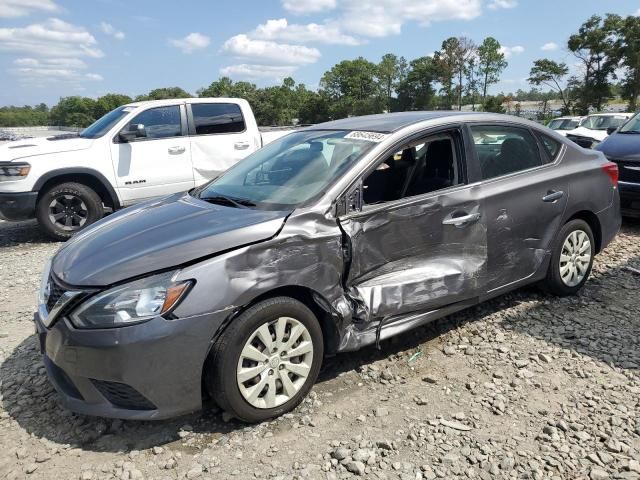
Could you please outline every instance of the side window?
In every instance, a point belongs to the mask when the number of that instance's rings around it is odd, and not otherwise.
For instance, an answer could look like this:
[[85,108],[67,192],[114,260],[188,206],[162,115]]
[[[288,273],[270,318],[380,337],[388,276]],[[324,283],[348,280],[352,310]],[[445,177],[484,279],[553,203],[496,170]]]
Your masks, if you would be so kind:
[[125,130],[130,130],[132,125],[142,125],[144,128],[143,138],[156,139],[166,138],[179,136],[182,134],[180,106],[167,106],[163,107],[153,108],[142,112],[131,120],[127,126],[125,126]]
[[245,122],[240,107],[236,104],[214,103],[196,103],[191,105],[196,134],[200,135],[230,133],[238,133],[245,130]]
[[454,134],[442,134],[403,145],[398,151],[381,162],[374,171],[367,176],[363,183],[363,198],[365,204],[376,204],[424,194],[447,188],[462,183]]
[[483,179],[489,179],[543,165],[538,148],[537,142],[528,129],[508,126],[471,126],[472,135],[480,163]]
[[542,133],[538,133],[541,142],[545,150],[548,154],[549,158],[551,162],[555,161],[560,151],[561,147],[561,143],[554,139]]

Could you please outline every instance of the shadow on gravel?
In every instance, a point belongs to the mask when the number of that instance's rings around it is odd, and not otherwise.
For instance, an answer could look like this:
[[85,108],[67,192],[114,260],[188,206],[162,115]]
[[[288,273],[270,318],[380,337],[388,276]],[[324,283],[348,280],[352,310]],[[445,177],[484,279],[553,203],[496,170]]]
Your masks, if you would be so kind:
[[[623,266],[599,265],[597,278],[591,280],[578,297],[560,299],[545,295],[535,288],[524,288],[402,335],[382,342],[382,348],[368,347],[357,352],[339,355],[326,361],[320,376],[319,384],[334,379],[342,373],[354,370],[378,360],[395,356],[406,361],[416,348],[435,340],[444,333],[465,324],[526,302],[537,302],[514,316],[502,319],[500,327],[510,331],[533,336],[623,369],[637,370],[640,366],[640,316],[634,316],[633,309],[637,312],[639,303],[640,276],[625,271]],[[67,411],[59,404],[57,395],[48,382],[40,357],[36,336],[32,335],[15,348],[0,366],[0,397],[5,411],[29,434],[62,444],[66,444],[92,451],[113,452],[145,449],[175,441],[184,425],[190,425],[194,432],[207,434],[207,444],[217,438],[219,444],[225,444],[227,432],[243,430],[247,425],[235,421],[225,422],[215,407],[207,408],[202,412],[171,420],[154,422],[138,422],[104,419],[73,414]],[[629,235],[640,235],[640,223],[626,224],[622,231]],[[634,257],[626,265],[640,269],[640,257]]]
[[47,237],[39,228],[35,220],[19,222],[12,222],[0,221],[0,248],[13,246],[18,244],[31,243],[54,243],[54,241]]

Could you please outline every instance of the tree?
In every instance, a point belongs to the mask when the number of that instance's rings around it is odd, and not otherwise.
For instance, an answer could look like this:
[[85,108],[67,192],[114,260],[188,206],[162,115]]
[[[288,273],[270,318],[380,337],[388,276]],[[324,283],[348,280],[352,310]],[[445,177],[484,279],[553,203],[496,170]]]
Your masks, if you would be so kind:
[[483,110],[486,112],[501,113],[505,113],[504,107],[502,106],[503,102],[502,98],[494,96],[488,96],[483,103]]
[[610,31],[614,32],[616,38],[613,45],[613,55],[624,73],[624,77],[621,83],[621,97],[628,101],[628,107],[629,111],[635,111],[638,105],[637,100],[640,93],[640,17],[636,16],[629,16],[622,18],[617,15],[608,14],[605,20],[606,29]]
[[444,109],[452,109],[454,102],[455,94],[454,85],[454,81],[458,71],[458,62],[460,47],[460,43],[458,39],[454,37],[450,37],[443,42],[440,51],[436,51],[433,57],[435,70],[438,82],[441,84],[441,91],[443,95],[444,105]]
[[127,104],[133,102],[130,96],[119,94],[107,94],[96,99],[95,106],[94,115],[97,119],[116,108],[122,105]]
[[399,110],[403,111],[410,110],[424,110],[433,108],[435,93],[432,85],[435,80],[435,69],[433,59],[425,56],[415,59],[410,62],[406,78],[399,83],[398,90],[397,106]]
[[386,100],[386,110],[390,112],[393,108],[393,96],[396,92],[399,85],[406,75],[407,63],[404,57],[399,57],[390,53],[384,55],[377,67],[377,77],[380,83],[380,87],[384,93]]
[[458,99],[458,110],[462,110],[462,100],[464,92],[463,80],[468,76],[469,70],[469,65],[476,53],[476,46],[473,41],[466,37],[458,37],[458,46],[455,52],[456,56],[456,71],[458,79],[457,91]]
[[479,75],[481,79],[482,93],[482,102],[484,104],[487,97],[488,87],[493,84],[499,82],[501,74],[508,65],[503,52],[501,50],[501,45],[494,37],[487,37],[478,48],[478,65]]
[[57,105],[52,108],[50,114],[50,123],[54,125],[78,127],[86,127],[96,120],[95,114],[96,106],[95,100],[86,97],[74,96],[61,98]]
[[538,86],[544,85],[556,91],[560,94],[563,105],[563,114],[570,114],[570,103],[565,92],[565,88],[562,86],[564,79],[568,74],[569,70],[565,63],[559,63],[549,59],[540,59],[535,61],[533,66],[530,71],[528,81],[530,84]]
[[470,56],[465,68],[466,84],[466,88],[465,92],[471,102],[473,111],[475,111],[476,101],[479,95],[480,79],[480,75],[477,52],[474,52],[474,54]]
[[354,60],[344,60],[337,64],[324,74],[320,82],[321,92],[331,101],[330,110],[331,118],[342,118],[353,115],[361,115],[381,112],[383,105],[382,93],[377,80],[377,65],[361,57]]
[[162,88],[158,88],[151,91],[145,95],[140,95],[136,97],[136,101],[151,100],[173,99],[176,98],[188,98],[193,96],[187,92],[179,87],[164,87]]
[[606,24],[600,16],[594,15],[581,25],[577,34],[571,35],[568,42],[568,48],[582,62],[583,78],[576,86],[579,92],[578,108],[581,114],[587,114],[591,106],[600,112],[610,94],[610,79],[613,75],[617,64],[615,56],[614,42],[611,22]]

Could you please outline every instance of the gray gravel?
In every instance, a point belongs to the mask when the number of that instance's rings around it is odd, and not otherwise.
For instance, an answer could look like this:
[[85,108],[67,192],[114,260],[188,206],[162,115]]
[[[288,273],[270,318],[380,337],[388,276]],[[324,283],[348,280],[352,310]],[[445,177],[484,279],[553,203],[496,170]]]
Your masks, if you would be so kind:
[[372,348],[327,360],[320,381],[306,401],[293,413],[259,426],[245,426],[213,410],[165,422],[126,422],[74,415],[62,409],[45,376],[31,322],[41,266],[61,245],[44,240],[33,223],[0,225],[0,479],[211,479],[215,478],[314,479],[372,478],[377,479],[640,479],[640,276],[632,270],[640,268],[640,223],[626,222],[617,240],[597,259],[592,278],[578,298],[557,299],[532,288],[524,289],[385,342],[380,352]]

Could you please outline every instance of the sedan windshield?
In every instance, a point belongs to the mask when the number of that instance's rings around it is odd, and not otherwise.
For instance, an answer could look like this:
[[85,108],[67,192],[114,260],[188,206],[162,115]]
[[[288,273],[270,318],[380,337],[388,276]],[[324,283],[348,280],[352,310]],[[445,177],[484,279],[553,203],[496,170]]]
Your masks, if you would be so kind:
[[620,133],[632,133],[636,134],[640,133],[640,114],[637,114],[633,117],[617,131]]
[[136,107],[126,106],[122,106],[111,111],[103,116],[81,132],[80,131],[79,137],[94,139],[100,137],[107,133],[117,122],[132,111]]
[[606,130],[611,127],[619,128],[626,120],[626,117],[620,116],[612,116],[594,115],[592,116],[588,116],[586,120],[582,126],[588,129],[595,130]]
[[271,143],[244,159],[212,182],[192,194],[203,200],[241,208],[284,209],[301,205],[325,191],[335,180],[339,178],[360,158],[373,147],[376,143],[360,138],[351,138],[349,131],[328,131],[308,130],[293,133]]
[[550,128],[554,130],[570,130],[575,129],[578,125],[578,121],[573,119],[557,119],[551,121],[548,126]]

